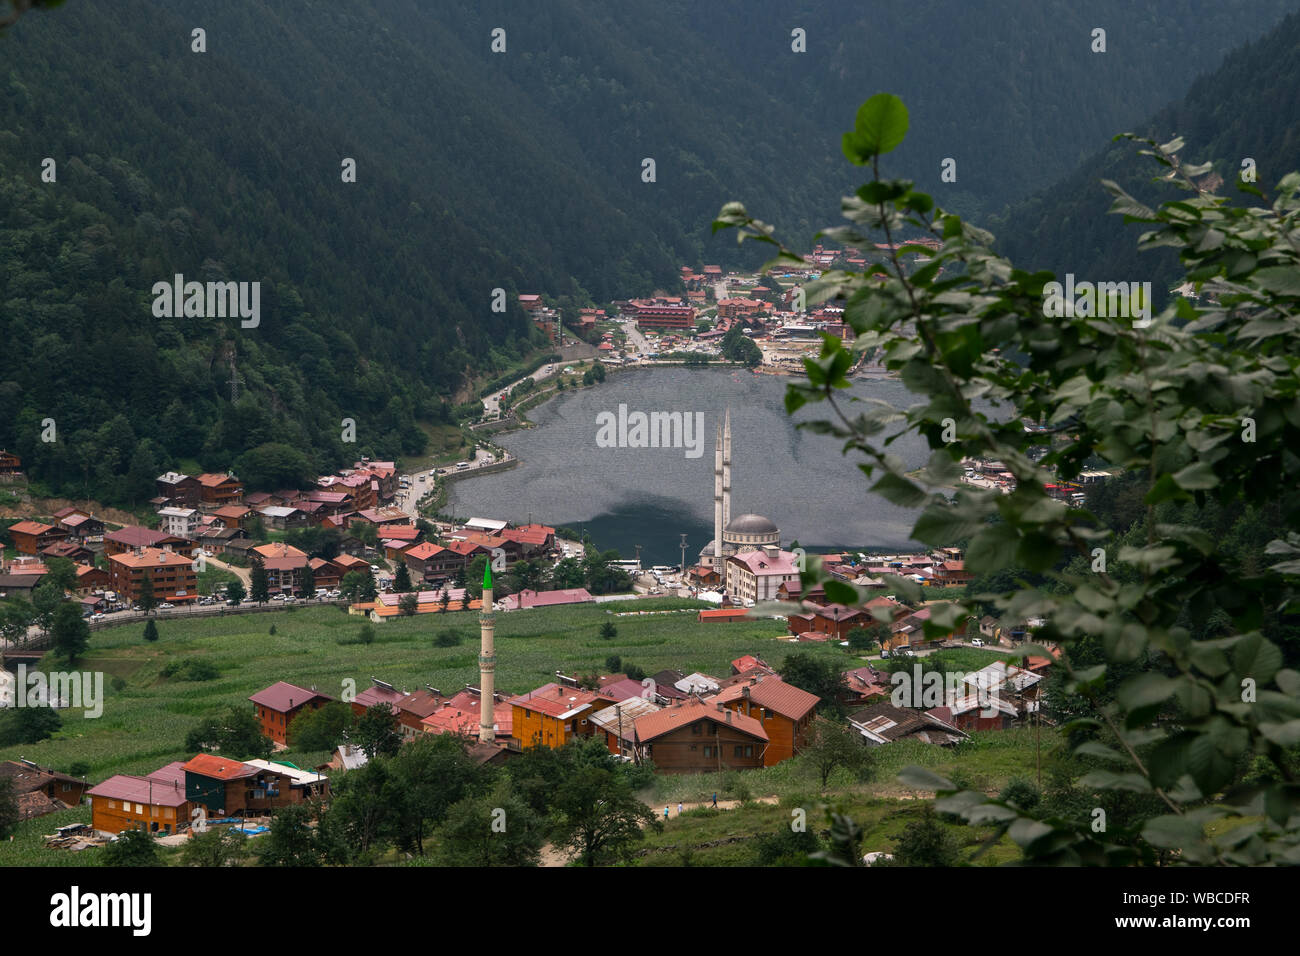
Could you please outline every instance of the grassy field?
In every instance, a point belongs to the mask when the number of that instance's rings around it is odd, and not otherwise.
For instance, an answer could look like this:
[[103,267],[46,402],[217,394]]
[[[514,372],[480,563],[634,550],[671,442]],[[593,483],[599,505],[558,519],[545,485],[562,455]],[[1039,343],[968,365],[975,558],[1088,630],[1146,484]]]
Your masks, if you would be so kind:
[[[281,679],[338,697],[349,679],[360,692],[376,677],[412,691],[427,683],[449,694],[477,681],[478,621],[473,611],[400,618],[375,626],[376,640],[370,645],[338,643],[356,636],[364,621],[331,607],[196,620],[160,620],[158,642],[143,642],[143,623],[98,630],[77,670],[103,671],[106,698],[99,719],[84,719],[77,710],[65,711],[63,729],[43,742],[0,749],[0,759],[24,757],[62,770],[78,760],[89,764],[92,783],[115,773],[147,773],[170,761],[193,756],[182,749],[186,733],[205,716],[233,704],[247,706],[247,696]],[[605,659],[614,654],[650,673],[668,667],[726,675],[732,659],[753,652],[778,665],[793,649],[832,657],[846,667],[853,661],[836,649],[775,641],[786,630],[779,620],[703,625],[690,613],[614,617],[610,611],[670,609],[694,604],[677,598],[501,613],[496,616],[497,686],[502,692],[521,693],[553,679],[556,669],[569,674],[605,671]],[[162,678],[167,663],[197,655],[218,667],[220,678],[199,683]],[[433,636],[448,627],[460,631],[465,641],[457,647],[433,647]],[[307,767],[324,755],[289,752],[285,759]],[[606,621],[614,621],[618,636],[601,640],[598,629]],[[50,654],[42,665],[47,671],[67,668]]]

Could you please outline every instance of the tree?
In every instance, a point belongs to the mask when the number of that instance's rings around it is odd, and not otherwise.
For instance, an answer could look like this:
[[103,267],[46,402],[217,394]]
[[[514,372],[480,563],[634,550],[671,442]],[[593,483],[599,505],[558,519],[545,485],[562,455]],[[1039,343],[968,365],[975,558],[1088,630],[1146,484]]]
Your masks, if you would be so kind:
[[247,837],[239,830],[229,827],[213,827],[202,833],[193,833],[181,852],[181,862],[183,866],[198,867],[230,867],[239,866],[248,854]]
[[846,636],[851,650],[863,652],[873,650],[878,646],[882,646],[889,637],[891,632],[888,626],[880,622],[876,622],[868,627],[853,628]]
[[372,575],[366,572],[358,571],[349,571],[343,577],[340,584],[340,593],[351,602],[367,601],[372,599],[363,596],[365,585],[368,581],[372,590],[374,586]]
[[299,579],[299,596],[306,598],[312,598],[315,594],[315,576],[314,571],[309,563],[302,568]]
[[394,590],[400,593],[406,593],[412,591],[413,587],[408,567],[404,562],[399,561],[394,579]]
[[10,746],[37,743],[50,737],[62,727],[62,719],[57,710],[46,706],[27,706],[20,708],[10,708],[0,712],[0,746]]
[[620,672],[622,667],[622,658],[618,655],[611,655],[605,659],[605,665],[607,672],[612,674]]
[[185,738],[185,749],[191,751],[218,750],[224,755],[237,759],[252,757],[267,758],[273,749],[272,740],[262,734],[260,725],[252,710],[245,706],[231,706],[224,713],[206,718],[190,731]]
[[401,746],[401,737],[397,729],[397,719],[393,714],[391,705],[383,702],[369,707],[357,719],[352,740],[366,753],[368,759],[373,760],[378,756],[391,756],[397,753]]
[[55,613],[65,601],[64,590],[53,582],[43,581],[33,590],[31,603],[32,613],[32,623],[36,625],[43,631],[48,632],[52,625]]
[[[826,233],[849,246],[884,238],[885,275],[831,270],[807,289],[811,301],[841,300],[853,335],[847,344],[829,339],[785,397],[788,412],[826,401],[832,418],[804,422],[867,459],[858,465],[878,494],[919,511],[913,537],[935,547],[964,541],[966,568],[977,577],[1019,568],[1043,580],[1016,578],[983,597],[1010,618],[1043,617],[1027,653],[1050,654],[1043,641],[1058,646],[1067,695],[1089,698],[1095,717],[1071,728],[1073,772],[1103,800],[1127,793],[1146,800],[1094,832],[1087,817],[1057,817],[1013,806],[918,768],[905,769],[902,779],[939,795],[938,809],[1013,837],[1028,864],[1269,864],[1292,860],[1300,849],[1300,793],[1290,783],[1300,678],[1286,617],[1300,581],[1299,421],[1273,419],[1261,410],[1291,406],[1300,387],[1300,367],[1282,357],[1300,353],[1300,327],[1284,318],[1300,310],[1300,251],[1292,237],[1300,205],[1300,173],[1284,175],[1269,199],[1247,182],[1241,205],[1211,192],[1210,165],[1187,162],[1183,140],[1136,140],[1163,170],[1162,181],[1183,194],[1153,209],[1106,180],[1113,212],[1147,225],[1141,248],[1176,247],[1191,298],[1174,294],[1158,313],[1149,288],[1078,290],[1073,302],[1050,274],[1019,270],[989,249],[993,237],[939,207],[909,181],[880,179],[880,159],[906,137],[908,113],[898,98],[882,93],[863,104],[842,151],[872,177],[842,208],[850,224]],[[1131,526],[1053,500],[1045,487],[1095,465],[1136,475],[1143,489],[1140,518]],[[857,415],[845,375],[868,349],[917,394],[904,410],[878,406]],[[1196,522],[1209,508],[1268,509],[1277,517],[1259,549],[1234,549]],[[965,487],[954,496],[944,491],[966,458],[1002,461],[1015,480],[1007,495]],[[715,225],[777,247],[781,262],[798,257],[739,204],[727,204]],[[883,446],[906,432],[924,441],[931,453],[927,466],[912,472]],[[924,635],[941,638],[973,612],[971,606],[933,604]],[[815,570],[831,602],[860,604],[866,593]],[[1081,669],[1073,653],[1100,637],[1102,661]],[[933,244],[922,266],[902,238],[919,233]],[[919,828],[909,840],[948,858],[933,833]],[[914,583],[898,577],[888,583],[903,599],[921,596]],[[1251,776],[1255,754],[1264,757],[1280,779]],[[1219,609],[1218,638],[1197,637]],[[1242,687],[1256,688],[1244,707]]]
[[238,605],[244,600],[247,595],[245,588],[241,580],[237,578],[228,583],[226,587],[226,599],[229,604]]
[[780,675],[785,682],[818,696],[821,700],[820,708],[838,711],[840,696],[843,690],[843,675],[833,661],[804,652],[787,655],[780,668]]
[[158,603],[151,574],[147,570],[142,577],[136,601],[140,608],[146,613],[150,613],[157,607]]
[[414,593],[405,593],[399,599],[398,604],[399,612],[404,616],[414,616],[417,612],[419,605],[418,596]]
[[388,761],[372,759],[364,765],[343,775],[335,789],[330,808],[330,816],[362,860],[367,860],[373,848],[387,835],[394,825],[403,795],[393,779]]
[[586,574],[581,563],[575,557],[567,557],[560,560],[551,571],[551,586],[555,589],[571,589],[584,587],[586,583]]
[[53,645],[56,651],[65,656],[70,664],[75,664],[77,658],[84,653],[89,644],[90,631],[89,627],[78,606],[70,602],[63,602],[54,615],[52,630]]
[[313,751],[333,751],[346,736],[353,722],[353,713],[349,704],[341,701],[332,701],[319,708],[301,710],[288,727],[288,740],[296,750]]
[[146,623],[143,634],[143,639],[148,642],[156,642],[159,637],[158,628],[154,619],[150,618]]
[[926,803],[922,805],[921,818],[910,822],[905,828],[893,852],[892,865],[918,867],[953,867],[960,861],[960,847],[955,837],[939,819],[932,804]]
[[604,621],[599,630],[599,636],[605,640],[611,640],[617,636],[617,627],[610,621]]
[[269,576],[261,556],[253,559],[250,575],[250,595],[252,600],[260,604],[267,602],[270,598],[269,589]]
[[9,642],[22,642],[26,640],[29,628],[35,619],[35,610],[30,602],[23,598],[16,597],[0,602],[0,637]]
[[448,609],[450,601],[450,595],[449,590],[444,586],[439,597],[439,604],[441,613],[446,613]]
[[503,784],[489,794],[477,797],[467,797],[450,806],[445,820],[439,829],[439,847],[437,861],[439,865],[475,867],[500,866],[537,866],[544,841],[544,822],[529,806],[516,796]]
[[105,845],[102,851],[104,865],[111,867],[145,867],[161,865],[161,859],[154,838],[143,829],[128,829],[119,833],[114,841]]
[[18,824],[22,819],[13,788],[13,779],[7,776],[0,779],[0,840],[6,840],[16,829]]
[[476,763],[467,756],[460,738],[450,734],[422,735],[404,746],[389,762],[401,799],[401,813],[396,825],[396,842],[400,849],[424,854],[424,838],[428,827],[442,823],[453,803],[480,795],[490,783],[492,771]]
[[820,778],[821,788],[825,791],[830,775],[841,766],[861,774],[870,770],[874,754],[863,742],[860,736],[845,723],[818,716],[812,722],[805,745],[799,750],[799,755],[815,768]]
[[554,793],[552,808],[556,816],[553,838],[556,845],[567,849],[586,866],[590,867],[616,856],[626,857],[632,845],[643,839],[643,828],[650,826],[658,830],[662,828],[654,813],[636,797],[626,779],[614,770],[599,766],[584,766],[578,768],[561,783]]
[[295,867],[316,865],[320,860],[320,850],[310,825],[312,812],[306,804],[291,804],[274,811],[269,832],[260,838],[257,853],[259,863],[264,866]]

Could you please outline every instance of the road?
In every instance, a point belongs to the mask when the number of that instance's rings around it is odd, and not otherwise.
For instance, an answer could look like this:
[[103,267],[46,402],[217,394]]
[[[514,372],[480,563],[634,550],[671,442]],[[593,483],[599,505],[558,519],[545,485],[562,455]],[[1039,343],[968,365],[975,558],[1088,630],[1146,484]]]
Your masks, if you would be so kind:
[[628,351],[636,353],[635,358],[642,358],[653,349],[648,341],[637,325],[635,320],[629,319],[623,323],[623,330],[627,334],[630,347]]
[[206,562],[219,569],[235,574],[240,580],[244,586],[246,593],[251,586],[251,570],[228,564],[215,557],[205,557]]
[[[477,447],[474,456],[467,469],[458,469],[453,465],[442,468],[430,468],[405,474],[401,477],[410,477],[410,488],[399,488],[394,500],[395,506],[415,518],[419,518],[417,505],[419,500],[432,489],[435,473],[440,470],[445,472],[468,473],[498,461],[494,453]],[[511,457],[507,451],[499,460],[506,461]]]
[[552,365],[544,365],[534,372],[511,383],[485,397],[483,401],[485,417],[493,417],[500,414],[500,398],[528,377],[539,383],[547,378],[551,378],[560,373],[564,363],[559,363]]

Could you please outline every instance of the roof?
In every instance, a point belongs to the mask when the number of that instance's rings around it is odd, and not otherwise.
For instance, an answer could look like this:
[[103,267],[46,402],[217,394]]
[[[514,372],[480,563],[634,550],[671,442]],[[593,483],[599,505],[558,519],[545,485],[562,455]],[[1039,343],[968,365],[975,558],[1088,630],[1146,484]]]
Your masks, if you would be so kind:
[[509,609],[544,607],[592,602],[595,598],[584,588],[576,588],[546,591],[534,591],[526,589],[504,599],[505,606]]
[[315,699],[332,700],[329,696],[316,691],[306,689],[281,681],[247,698],[253,703],[282,713],[310,702]]
[[271,772],[289,778],[293,781],[292,785],[297,786],[312,784],[324,779],[319,773],[306,771],[284,764],[259,758],[245,761],[245,765],[258,770]]
[[105,534],[105,541],[111,541],[131,547],[145,547],[155,545],[162,541],[173,539],[172,535],[138,526],[126,526],[118,530]]
[[617,704],[603,708],[590,716],[590,721],[602,730],[612,733],[624,740],[630,742],[636,739],[634,729],[635,723],[638,718],[658,712],[661,708],[656,702],[639,697],[630,697]]
[[848,715],[849,721],[865,739],[874,743],[887,743],[911,736],[928,743],[943,745],[958,741],[968,735],[950,723],[950,714],[947,719],[936,711],[926,713],[900,708],[887,701],[882,701]]
[[427,541],[423,541],[408,548],[405,552],[405,556],[419,560],[427,560],[446,550],[440,546]]
[[159,779],[167,767],[146,777],[116,774],[87,791],[90,796],[131,802],[146,805],[172,807],[180,807],[188,802],[183,782],[174,779]]
[[57,530],[52,526],[28,520],[24,520],[11,525],[9,529],[11,532],[38,535]]
[[307,558],[307,554],[300,549],[282,542],[273,542],[252,548],[255,552],[265,558],[284,558],[288,557],[301,558]]
[[602,695],[620,701],[640,697],[644,688],[642,682],[629,678],[624,678],[605,685],[601,688]]
[[790,552],[779,551],[774,555],[769,555],[764,551],[749,551],[729,556],[728,561],[742,564],[754,575],[799,575],[799,570],[795,563],[796,555]]
[[227,473],[206,473],[197,476],[198,481],[205,487],[217,487],[228,482],[239,484],[238,479]]
[[635,737],[641,742],[648,742],[702,719],[733,727],[743,733],[764,741],[769,739],[760,722],[754,718],[728,710],[717,704],[696,700],[691,700],[664,708],[655,713],[644,715],[635,721]]
[[218,780],[233,780],[251,776],[256,773],[256,769],[243,762],[212,754],[203,753],[196,756],[182,766],[187,773],[193,773]]
[[747,689],[750,701],[766,709],[793,720],[799,720],[816,708],[820,698],[780,679],[777,674],[754,678],[750,683],[738,683],[727,688],[711,699],[715,702],[728,702],[744,697]]
[[596,693],[553,683],[549,683],[524,695],[517,696],[509,701],[510,705],[537,712],[563,720],[589,709],[600,699]]
[[686,693],[701,692],[710,692],[717,691],[720,687],[720,683],[717,679],[701,673],[695,672],[675,682],[674,686],[679,690]]
[[715,608],[701,610],[698,615],[697,620],[705,622],[710,621],[732,621],[745,619],[748,614],[748,610],[744,608]]
[[79,778],[36,765],[30,765],[18,761],[9,760],[0,762],[0,778],[12,780],[14,794],[20,794],[41,788],[52,782],[71,783],[79,786],[84,782]]
[[145,567],[190,565],[192,560],[173,551],[167,551],[152,547],[143,547],[139,553],[128,551],[108,556],[109,561],[129,567]]

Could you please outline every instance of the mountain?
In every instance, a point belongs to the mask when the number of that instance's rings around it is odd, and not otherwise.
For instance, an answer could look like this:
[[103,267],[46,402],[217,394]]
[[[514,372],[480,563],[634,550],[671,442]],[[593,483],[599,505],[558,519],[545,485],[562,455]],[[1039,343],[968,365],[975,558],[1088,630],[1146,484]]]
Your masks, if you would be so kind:
[[[754,265],[760,252],[711,235],[709,221],[724,202],[739,198],[798,244],[831,219],[852,176],[838,148],[857,104],[882,87],[901,94],[912,109],[913,133],[890,167],[927,185],[945,155],[959,158],[958,183],[928,187],[965,213],[988,209],[1060,175],[1101,138],[1178,94],[1200,65],[1273,24],[1296,0],[1256,0],[1249,19],[1213,0],[1133,3],[1104,0],[1083,16],[1067,0],[889,3],[870,13],[832,12],[820,4],[662,2],[648,7],[568,0],[536,4],[359,0],[348,4],[261,0],[215,5],[199,0],[84,2],[28,13],[0,41],[0,327],[7,347],[0,369],[0,445],[17,450],[45,489],[126,502],[147,492],[149,476],[183,460],[220,470],[261,446],[296,448],[295,469],[326,469],[366,452],[383,457],[418,452],[425,442],[418,423],[448,419],[477,383],[533,355],[543,344],[513,300],[529,290],[573,306],[674,288],[680,264]],[[262,319],[256,329],[225,319],[155,317],[150,289],[179,273],[190,280],[260,282]],[[1091,54],[1089,30],[1106,25],[1109,52]],[[792,29],[806,30],[807,53],[791,51]],[[507,312],[490,309],[495,288],[507,290]],[[356,420],[356,445],[340,440],[346,418]],[[356,160],[356,183],[343,183],[343,160]],[[56,161],[57,181],[42,181],[44,159]],[[491,51],[495,29],[505,29],[505,53]],[[56,424],[57,442],[41,441],[47,418]],[[206,52],[192,51],[194,29],[203,29]],[[231,403],[232,355],[241,399]],[[654,182],[642,179],[645,159],[655,160]]]
[[[1300,169],[1300,15],[1292,14],[1266,36],[1231,53],[1219,67],[1196,80],[1183,98],[1159,111],[1131,131],[1164,143],[1179,135],[1186,141],[1179,157],[1188,164],[1211,162],[1214,169],[1199,181],[1222,179],[1218,192],[1235,202],[1256,203],[1258,199],[1235,190],[1246,158],[1256,161],[1259,189],[1266,194],[1286,173]],[[1097,152],[1064,180],[1013,207],[991,223],[1000,251],[1021,268],[1048,269],[1095,281],[1150,279],[1156,292],[1167,291],[1180,274],[1173,250],[1157,249],[1135,255],[1135,241],[1146,228],[1144,224],[1123,225],[1121,217],[1106,214],[1112,200],[1099,181],[1111,178],[1149,206],[1180,197],[1177,188],[1151,181],[1163,169],[1148,157],[1137,156],[1137,145],[1122,140]]]

